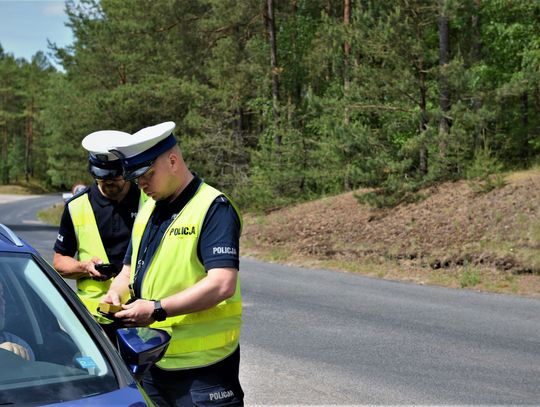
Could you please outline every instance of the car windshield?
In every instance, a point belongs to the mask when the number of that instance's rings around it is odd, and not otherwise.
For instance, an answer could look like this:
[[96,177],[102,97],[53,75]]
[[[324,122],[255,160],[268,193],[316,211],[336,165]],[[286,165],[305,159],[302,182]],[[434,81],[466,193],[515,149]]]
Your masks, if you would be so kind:
[[35,403],[44,404],[83,398],[118,389],[118,384],[109,362],[85,326],[58,289],[31,255],[0,253],[0,404]]

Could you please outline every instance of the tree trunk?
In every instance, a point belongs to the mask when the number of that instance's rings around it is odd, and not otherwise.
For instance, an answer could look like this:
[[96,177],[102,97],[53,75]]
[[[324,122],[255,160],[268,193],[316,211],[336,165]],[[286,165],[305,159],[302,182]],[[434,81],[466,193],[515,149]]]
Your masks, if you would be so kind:
[[529,112],[528,114],[529,107],[528,92],[525,91],[520,97],[521,117],[521,122],[523,138],[522,147],[523,145],[523,157],[528,161],[530,154],[529,142],[530,144],[529,123]]
[[[428,153],[426,135],[425,135],[427,128],[428,121],[427,108],[427,89],[426,76],[427,72],[424,66],[424,58],[421,50],[418,56],[417,63],[419,86],[419,107],[420,111],[419,124],[420,143],[419,154],[419,172],[422,177],[426,176],[428,172]],[[417,44],[422,44],[422,30],[420,21],[416,21],[415,27]],[[415,15],[418,16],[420,15],[419,5],[416,3],[415,10]]]
[[34,110],[33,100],[31,99],[28,107],[28,111],[26,131],[25,156],[25,178],[28,183],[30,176],[32,172],[32,167],[31,163],[32,157],[33,133],[33,119],[34,115],[33,108]]
[[540,88],[536,86],[533,92],[533,108],[534,114],[533,112],[533,117],[538,118],[536,119],[540,118]]
[[471,17],[471,28],[473,39],[472,37],[471,54],[471,58],[473,64],[481,59],[482,45],[481,33],[480,28],[481,24],[480,19],[480,14],[481,0],[474,0],[474,9],[473,13]]
[[[427,119],[426,101],[427,97],[426,70],[425,72],[424,68],[423,59],[420,59],[418,65],[419,73],[420,95],[419,100],[420,116],[419,131],[421,136],[426,132],[428,120]],[[419,154],[419,170],[421,175],[424,176],[428,173],[428,158],[426,142],[423,136]]]
[[[236,109],[236,133],[240,139],[244,141],[245,129],[245,118],[244,111],[243,107],[240,107]],[[244,143],[243,141],[241,142]]]
[[[303,78],[295,77],[293,88],[290,90],[293,94],[294,101],[294,105],[297,106],[301,103],[302,98],[302,94]],[[299,55],[300,51],[298,49],[298,34],[300,29],[297,27],[293,30],[291,30],[291,47],[293,51],[294,55]],[[292,0],[292,7],[291,12],[293,18],[296,22],[298,9],[297,0]]]
[[438,17],[439,47],[439,103],[441,112],[441,116],[439,120],[439,134],[440,138],[439,149],[439,153],[442,158],[446,156],[447,139],[450,129],[450,120],[448,116],[451,106],[450,95],[450,91],[448,83],[448,76],[447,72],[450,55],[449,28],[449,23],[445,8],[446,4],[446,0],[439,0],[440,13]]
[[2,149],[2,161],[3,165],[2,172],[2,183],[5,184],[9,184],[9,176],[8,153],[8,135],[7,126],[3,126],[2,131],[3,138]]
[[[350,48],[350,43],[346,40],[344,42],[344,95],[347,96],[350,86],[349,70]],[[343,12],[344,10],[343,19],[343,23],[346,29],[350,24],[351,9],[350,6],[350,0],[343,0]],[[349,109],[345,106],[344,121],[345,125],[348,124],[350,119],[349,114]]]
[[[274,5],[274,0],[267,0],[267,23],[269,35],[270,49],[270,57],[272,77],[272,92],[273,110],[274,120],[276,124],[279,122],[279,70],[277,60],[277,56],[276,33],[275,28]],[[275,141],[276,145],[281,145],[281,137],[278,132],[276,132]]]
[[[481,0],[474,0],[474,10],[471,19],[472,36],[471,59],[470,65],[473,65],[481,61],[482,55],[482,49],[481,26],[480,14]],[[476,127],[476,133],[474,136],[474,149],[482,148],[484,142],[485,128],[480,122]],[[483,103],[480,94],[474,93],[472,97],[472,103],[473,111],[478,112],[481,108]]]

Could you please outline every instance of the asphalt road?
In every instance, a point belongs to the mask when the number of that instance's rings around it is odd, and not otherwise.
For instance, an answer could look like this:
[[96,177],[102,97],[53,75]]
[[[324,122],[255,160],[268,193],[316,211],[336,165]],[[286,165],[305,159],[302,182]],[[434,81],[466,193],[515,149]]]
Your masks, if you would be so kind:
[[[246,395],[246,405],[367,405],[540,405],[540,301],[521,297],[480,293],[379,280],[345,273],[283,266],[242,258],[241,265],[242,287],[245,307],[241,346],[242,351],[241,378]],[[50,259],[57,229],[35,223],[34,211],[61,198],[51,196],[0,205],[0,222],[7,224]]]
[[56,239],[58,228],[44,224],[37,219],[36,214],[39,210],[50,207],[54,204],[62,201],[61,194],[50,194],[52,195],[35,196],[31,196],[26,199],[21,199],[25,196],[12,196],[0,195],[0,222],[11,228],[15,233],[34,246],[42,255],[46,260],[52,263],[54,241]]

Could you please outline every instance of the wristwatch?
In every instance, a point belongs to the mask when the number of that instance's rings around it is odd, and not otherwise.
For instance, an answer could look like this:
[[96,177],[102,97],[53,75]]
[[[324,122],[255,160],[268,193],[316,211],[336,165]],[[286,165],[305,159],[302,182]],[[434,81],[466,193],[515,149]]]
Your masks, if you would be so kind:
[[162,308],[160,300],[156,300],[158,301],[154,301],[154,310],[152,314],[152,318],[156,321],[164,321],[167,317],[167,312]]

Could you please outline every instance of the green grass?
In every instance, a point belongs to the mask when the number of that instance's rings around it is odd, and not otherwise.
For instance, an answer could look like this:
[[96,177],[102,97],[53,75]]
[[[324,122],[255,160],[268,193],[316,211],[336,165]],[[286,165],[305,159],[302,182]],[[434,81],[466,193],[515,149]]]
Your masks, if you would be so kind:
[[491,292],[517,293],[518,289],[518,286],[515,275],[509,274],[502,279],[498,280],[494,282],[487,282],[485,285],[485,289]]
[[64,210],[64,203],[59,203],[47,209],[42,210],[38,211],[37,215],[38,219],[50,225],[59,226],[63,210]]
[[276,247],[278,248],[273,248],[267,253],[266,258],[269,260],[274,262],[285,261],[289,258],[291,254],[289,250],[282,248]]
[[442,269],[438,269],[440,270],[435,271],[430,274],[429,283],[432,284],[442,286],[452,286],[455,281],[455,276],[451,275],[450,272],[446,271]]
[[461,288],[472,287],[478,285],[481,281],[480,275],[477,269],[473,267],[467,265],[463,267],[463,271],[459,277],[459,281]]

